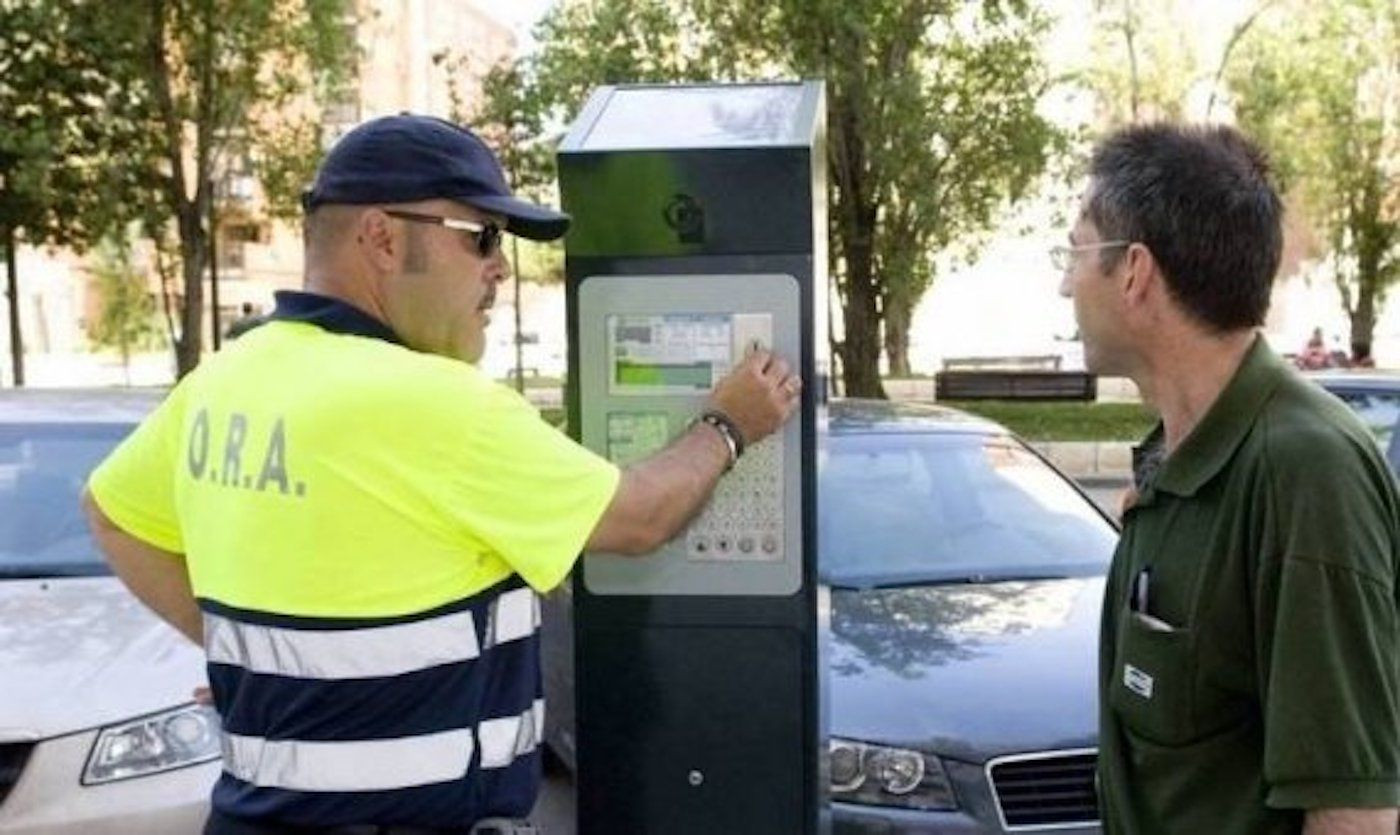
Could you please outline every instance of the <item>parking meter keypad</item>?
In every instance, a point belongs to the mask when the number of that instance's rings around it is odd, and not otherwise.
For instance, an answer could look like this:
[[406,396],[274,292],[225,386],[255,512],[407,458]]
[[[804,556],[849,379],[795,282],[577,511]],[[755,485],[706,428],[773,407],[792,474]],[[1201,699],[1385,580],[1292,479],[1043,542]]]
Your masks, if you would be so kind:
[[783,514],[784,494],[782,477],[783,449],[781,435],[774,435],[749,448],[731,472],[721,480],[711,501],[686,531],[686,554],[690,561],[739,561],[776,562],[784,559]]

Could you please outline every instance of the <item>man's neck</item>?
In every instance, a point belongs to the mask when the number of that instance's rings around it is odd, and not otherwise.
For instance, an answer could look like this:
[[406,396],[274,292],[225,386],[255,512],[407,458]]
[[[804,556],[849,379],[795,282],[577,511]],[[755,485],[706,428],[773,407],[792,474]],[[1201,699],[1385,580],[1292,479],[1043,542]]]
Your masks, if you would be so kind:
[[388,325],[388,319],[380,300],[375,296],[370,281],[358,279],[350,275],[349,271],[323,268],[313,269],[309,265],[303,276],[303,289],[308,292],[334,298],[351,305]]
[[1189,435],[1215,402],[1233,377],[1257,337],[1257,330],[1250,328],[1221,336],[1183,335],[1179,338],[1163,341],[1160,349],[1148,357],[1144,368],[1134,378],[1145,402],[1157,409],[1163,422],[1165,451],[1169,454]]

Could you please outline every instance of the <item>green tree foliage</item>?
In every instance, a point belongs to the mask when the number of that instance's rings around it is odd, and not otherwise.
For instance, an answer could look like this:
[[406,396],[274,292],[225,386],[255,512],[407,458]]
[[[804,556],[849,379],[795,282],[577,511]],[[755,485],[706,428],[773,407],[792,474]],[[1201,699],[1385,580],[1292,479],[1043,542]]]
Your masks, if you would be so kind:
[[[353,8],[349,0],[149,0],[126,9],[146,16],[142,40],[149,56],[143,85],[150,102],[149,140],[159,153],[164,174],[158,198],[177,234],[182,278],[178,335],[176,339],[177,371],[182,377],[198,363],[202,350],[203,276],[208,266],[210,232],[206,223],[215,177],[233,154],[246,153],[262,168],[283,174],[269,181],[286,189],[295,181],[278,162],[290,158],[305,166],[311,157],[306,143],[318,135],[306,125],[318,117],[314,107],[304,107],[316,91],[331,91],[349,70],[352,53],[348,26]],[[288,197],[274,188],[273,204],[286,206]],[[299,119],[293,108],[303,104]]]
[[[141,213],[144,231],[176,266],[179,278],[171,300],[178,374],[184,375],[198,363],[202,350],[203,279],[209,263],[209,208],[215,197],[214,183],[235,156],[247,156],[264,179],[273,208],[286,215],[318,154],[317,96],[334,89],[352,67],[351,19],[353,0],[143,0],[117,3],[100,0],[4,0],[4,7],[43,6],[43,24],[51,27],[54,47],[36,55],[27,73],[8,91],[19,104],[42,108],[53,94],[47,78],[77,78],[106,92],[77,97],[96,110],[81,130],[99,132],[91,141],[101,152],[92,156],[58,145],[49,160],[28,151],[27,165],[91,171],[106,187],[90,192],[103,205],[132,207]],[[107,107],[120,117],[121,141],[109,136]]]
[[[139,134],[133,115],[139,108],[131,89],[140,56],[127,31],[107,23],[99,4],[77,0],[0,0],[0,111],[6,115],[0,122],[0,242],[7,250],[9,296],[17,299],[19,282],[12,250],[19,244],[68,246],[82,250],[139,213],[132,202],[112,199],[112,195],[129,193],[150,183],[148,171],[112,165],[113,158]],[[11,338],[16,383],[23,382],[22,343],[17,317],[11,305]]]
[[1205,120],[1224,115],[1216,109],[1226,73],[1236,59],[1238,49],[1261,16],[1278,0],[1259,0],[1235,21],[1222,45],[1215,51],[1202,49],[1200,33],[1192,25],[1187,10],[1176,0],[1094,0],[1095,25],[1089,65],[1080,73],[1098,103],[1097,127],[1108,130],[1126,124],[1162,120],[1177,121],[1197,115],[1203,103]]
[[777,77],[824,78],[827,83],[832,274],[843,310],[844,338],[835,345],[848,395],[882,396],[879,374],[882,326],[891,337],[884,342],[895,371],[906,366],[908,315],[934,278],[932,254],[955,243],[970,247],[991,226],[999,210],[1034,183],[1061,137],[1034,109],[1048,81],[1037,49],[1047,21],[1027,3],[1009,1],[968,5],[919,0],[869,0],[859,4],[834,0],[580,0],[559,4],[537,27],[541,53],[515,68],[525,85],[510,92],[545,125],[563,125],[597,84],[757,79]]
[[1388,291],[1400,276],[1400,7],[1391,0],[1339,0],[1322,4],[1302,2],[1281,5],[1263,18],[1259,29],[1241,47],[1241,62],[1228,76],[1238,99],[1234,104],[1242,125],[1270,151],[1282,184],[1326,244],[1331,271],[1350,322],[1352,353],[1369,356],[1375,323]]
[[93,264],[93,272],[99,297],[100,313],[89,329],[89,337],[97,346],[117,350],[129,377],[130,356],[134,350],[154,347],[158,344],[161,330],[158,324],[155,298],[150,291],[146,275],[134,265],[129,239],[114,236],[97,247]]
[[1176,0],[1095,0],[1096,22],[1091,52],[1092,62],[1086,73],[1088,83],[1097,100],[1099,123],[1110,128],[1126,124],[1156,120],[1180,120],[1185,115],[1188,97],[1194,84],[1203,76],[1202,60],[1196,49],[1192,29],[1183,25],[1184,19]]

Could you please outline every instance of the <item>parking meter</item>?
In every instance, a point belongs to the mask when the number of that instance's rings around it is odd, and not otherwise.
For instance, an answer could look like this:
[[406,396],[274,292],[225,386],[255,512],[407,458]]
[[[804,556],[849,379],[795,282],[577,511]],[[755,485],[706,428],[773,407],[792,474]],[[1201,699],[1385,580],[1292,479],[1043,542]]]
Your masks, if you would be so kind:
[[558,159],[562,204],[574,219],[565,247],[569,338],[569,425],[580,442],[623,466],[660,449],[688,428],[714,384],[755,344],[773,349],[798,368],[805,383],[799,414],[779,433],[753,446],[722,480],[706,509],[669,543],[645,558],[586,552],[574,574],[575,719],[579,833],[763,833],[816,833],[824,796],[821,779],[815,516],[817,356],[825,338],[826,247],[824,89],[820,82],[731,85],[611,86],[596,90],[562,142]]

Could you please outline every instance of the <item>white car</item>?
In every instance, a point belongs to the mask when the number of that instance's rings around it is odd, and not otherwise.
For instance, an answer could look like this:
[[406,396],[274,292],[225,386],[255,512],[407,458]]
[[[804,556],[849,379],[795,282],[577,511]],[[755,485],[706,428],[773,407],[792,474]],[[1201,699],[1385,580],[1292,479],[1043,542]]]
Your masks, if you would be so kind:
[[207,817],[209,793],[220,771],[219,724],[214,710],[193,703],[192,692],[206,681],[203,651],[149,613],[111,574],[94,546],[78,504],[89,471],[160,401],[161,392],[6,391],[0,394],[0,834],[198,833]]

